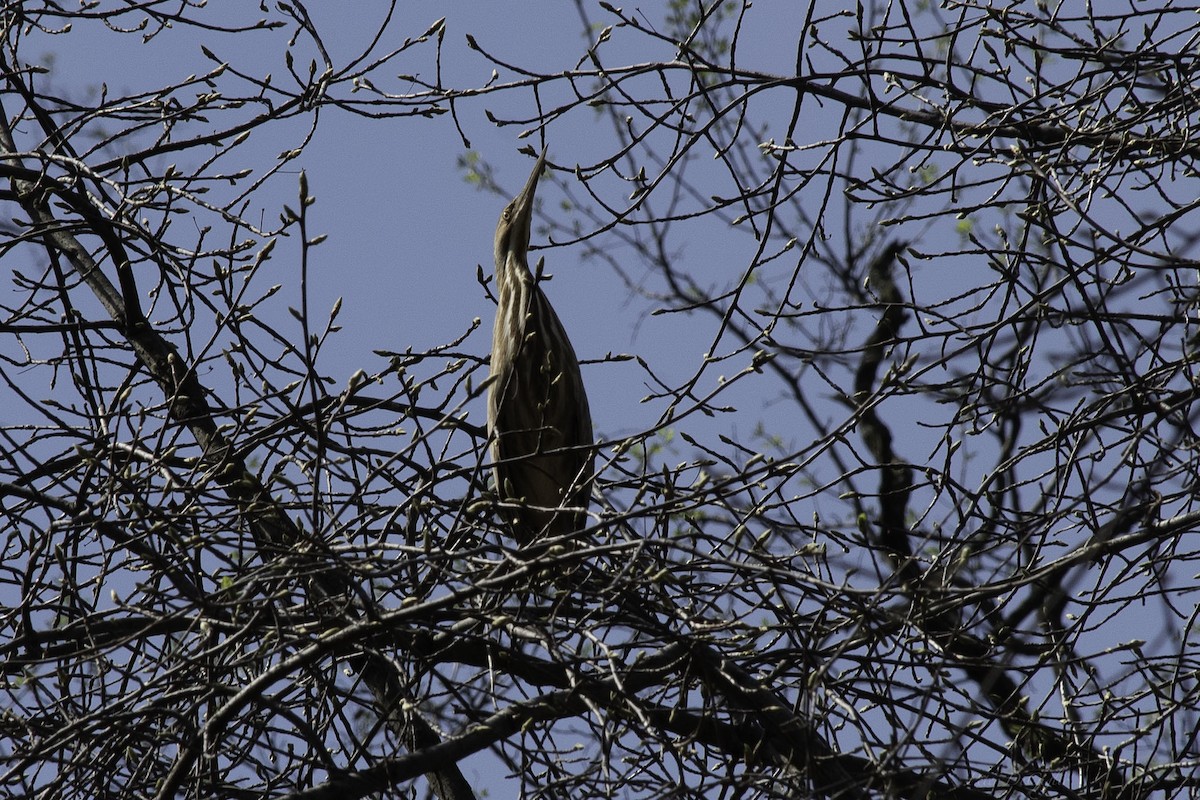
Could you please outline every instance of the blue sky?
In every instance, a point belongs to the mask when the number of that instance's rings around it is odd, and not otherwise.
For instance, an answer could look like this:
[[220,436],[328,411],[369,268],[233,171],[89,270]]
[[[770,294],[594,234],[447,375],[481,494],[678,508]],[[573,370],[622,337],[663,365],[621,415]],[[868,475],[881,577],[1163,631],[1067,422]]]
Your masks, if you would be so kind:
[[[451,117],[370,120],[327,106],[305,152],[252,199],[269,224],[284,203],[295,204],[299,169],[304,169],[317,204],[310,209],[309,232],[329,236],[312,254],[309,303],[314,309],[329,308],[341,297],[340,332],[324,350],[324,372],[342,382],[361,368],[369,373],[384,366],[373,350],[422,349],[454,340],[479,316],[484,323],[462,348],[483,355],[489,350],[493,306],[475,280],[477,264],[490,274],[492,232],[504,199],[476,188],[457,163],[468,151]],[[638,353],[665,377],[677,382],[692,373],[712,339],[711,321],[646,315],[646,302],[631,297],[618,278],[599,263],[580,261],[581,246],[546,250],[547,270],[555,277],[546,290],[565,322],[581,359],[598,359],[609,353]],[[468,34],[496,57],[533,69],[560,70],[573,64],[584,47],[583,26],[572,3],[402,3],[379,52],[424,32],[440,16],[446,19],[441,65],[444,84],[467,89],[487,83],[494,67],[466,44]],[[149,87],[213,69],[200,44],[241,71],[286,82],[282,31],[217,36],[189,30],[163,32],[143,47],[131,46],[134,37],[94,28],[46,38],[45,51],[55,53],[55,79],[94,89],[103,81],[114,94]],[[497,128],[485,115],[533,114],[533,92],[518,90],[459,102],[456,114],[473,152],[493,167],[495,180],[511,194],[522,184],[533,161],[517,149],[542,146],[540,136],[520,140],[521,126]],[[614,438],[652,424],[660,412],[637,403],[644,393],[638,369],[627,363],[588,366],[585,371],[598,431]],[[754,242],[746,237],[725,236],[710,225],[693,229],[679,242],[680,252],[699,279],[721,286],[746,267]],[[336,65],[365,49],[386,4],[362,2],[348,15],[342,5],[316,4],[310,10]],[[607,153],[613,139],[588,109],[556,122],[545,138],[551,161],[561,165],[587,164]],[[743,51],[742,61],[785,69],[794,55],[794,26],[771,25],[772,11],[759,4],[748,18],[749,39],[762,47]],[[223,165],[230,171],[246,166],[260,168],[307,135],[310,119],[302,118],[259,131]],[[280,241],[270,268],[270,280],[284,285],[275,308],[286,331],[285,305],[300,306],[295,242]],[[378,75],[412,74],[429,81],[435,70],[432,40],[401,57]],[[616,39],[605,50],[607,63],[637,62],[670,54],[645,52],[645,38]],[[562,194],[545,179],[538,195],[545,208],[559,210]],[[607,202],[619,208],[628,198],[629,186],[610,182]],[[774,14],[789,15],[790,4],[776,4]],[[389,92],[409,89],[402,80],[386,87]],[[546,243],[535,222],[534,247]],[[260,15],[247,3],[248,20]],[[711,382],[735,367],[712,373]],[[712,188],[729,195],[730,185]],[[598,21],[607,16],[591,7]]]
[[[312,252],[309,305],[328,310],[341,298],[340,333],[324,352],[321,370],[342,385],[356,371],[378,372],[387,362],[372,351],[420,350],[452,341],[480,317],[482,324],[460,349],[483,358],[489,349],[493,307],[475,280],[478,264],[490,275],[493,226],[506,198],[478,190],[457,162],[469,152],[451,117],[369,120],[328,105],[306,150],[257,194],[245,217],[272,219],[295,198],[301,168],[317,201],[310,211],[309,234],[329,237]],[[634,297],[607,266],[583,258],[584,244],[542,250],[554,279],[546,289],[583,359],[600,359],[607,353],[637,353],[673,385],[699,372],[698,393],[705,394],[748,363],[749,353],[711,364],[701,363],[716,334],[717,322],[707,315],[648,315],[655,303]],[[70,35],[26,43],[27,51],[55,53],[53,80],[85,96],[105,83],[113,94],[162,85],[213,69],[200,44],[245,73],[287,81],[283,53],[288,31],[220,36],[183,29],[164,33],[141,47],[133,35],[80,27]],[[498,58],[536,70],[560,71],[574,66],[587,41],[573,3],[553,2],[401,2],[380,51],[418,35],[444,15],[443,82],[464,89],[488,84],[494,66],[467,45],[467,34]],[[497,128],[486,116],[533,115],[534,94],[527,88],[459,101],[457,118],[473,152],[495,169],[494,176],[510,197],[523,183],[533,162],[517,149],[541,146],[541,138],[518,139],[520,126]],[[710,445],[723,433],[750,442],[760,420],[797,450],[815,436],[793,406],[777,402],[779,387],[769,375],[745,380],[717,400],[739,410],[708,422],[694,415],[687,430]],[[970,318],[999,315],[1000,301],[951,300],[965,289],[995,280],[983,258],[952,257],[913,263],[913,291],[928,309],[945,298],[944,319],[922,320],[936,332],[916,369],[929,369],[939,335]],[[755,248],[753,236],[712,216],[680,225],[672,243],[678,262],[704,286],[727,288],[748,267]],[[636,363],[587,364],[584,371],[598,434],[612,440],[653,426],[667,403],[639,403],[649,389]],[[758,0],[743,32],[739,63],[785,74],[791,72],[800,20],[796,3]],[[881,411],[896,432],[898,453],[919,466],[941,467],[946,451],[936,452],[942,431],[921,427],[953,417],[954,404],[891,397]],[[546,137],[552,163],[588,165],[611,151],[613,136],[585,107],[554,122]],[[365,47],[385,3],[315,4],[312,10],[336,64]],[[262,168],[308,135],[310,118],[265,127],[221,164],[225,169]],[[284,285],[270,308],[272,326],[300,334],[286,307],[301,304],[295,239],[280,241],[263,282]],[[963,246],[962,231],[950,212],[930,223],[918,221],[885,232],[914,240],[918,250],[938,254]],[[394,76],[405,72],[429,81],[436,68],[432,41],[415,47],[381,72],[380,89],[403,93],[413,84]],[[605,52],[609,64],[641,62],[672,55],[642,37],[619,33]],[[752,104],[767,138],[784,129],[790,93],[764,94]],[[819,143],[836,134],[837,110],[810,102],[802,125],[803,143]],[[1053,452],[1026,454],[1021,467],[1031,495],[1055,481]],[[817,382],[811,390],[831,428],[852,417],[850,408],[833,401],[833,388]],[[735,187],[717,166],[697,167],[699,185],[712,195],[732,196]],[[629,202],[629,184],[602,177],[593,183],[607,204],[623,209]],[[846,513],[837,487],[805,497],[796,516],[804,519],[824,503]],[[545,178],[538,197],[557,220],[566,220],[562,190]],[[1063,520],[1056,547],[1075,547],[1089,532],[1073,518]],[[870,147],[857,175],[889,164],[897,151]],[[972,488],[981,467],[962,458],[946,470]],[[943,495],[929,522],[956,521],[953,506]],[[227,22],[231,13],[257,14],[253,3],[207,11]],[[824,200],[816,183],[797,202],[814,212]],[[777,261],[778,277],[797,269],[800,248]],[[813,324],[849,324],[854,309],[837,310]],[[1031,366],[1053,382],[1052,348]],[[985,163],[963,171],[973,179],[1008,167]],[[632,262],[627,269],[653,290],[658,279]],[[852,430],[828,449],[840,451],[861,446]],[[836,237],[840,198],[835,191],[827,221]],[[611,231],[593,240],[598,247],[623,250]],[[996,446],[962,435],[986,460]],[[542,102],[562,101],[565,86],[546,87]],[[482,425],[484,404],[475,401],[471,419]],[[1113,626],[1088,642],[1117,638]],[[715,347],[722,356],[734,348],[727,338]],[[816,296],[803,296],[801,309],[813,310]],[[841,566],[871,558],[851,552]],[[178,222],[181,242],[189,238],[188,222]],[[1081,585],[1103,579],[1081,570]],[[816,264],[804,263],[804,276],[820,274]],[[533,245],[546,244],[537,220]],[[302,71],[307,57],[301,48],[295,62]],[[1108,220],[1099,200],[1094,214]],[[874,319],[870,308],[854,319]],[[980,431],[995,422],[980,418]]]

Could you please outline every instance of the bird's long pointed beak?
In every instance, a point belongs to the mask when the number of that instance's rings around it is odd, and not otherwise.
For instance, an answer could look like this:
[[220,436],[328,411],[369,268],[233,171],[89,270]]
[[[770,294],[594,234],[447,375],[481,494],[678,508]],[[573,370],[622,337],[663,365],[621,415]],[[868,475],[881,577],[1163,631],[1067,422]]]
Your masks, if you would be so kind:
[[527,238],[531,223],[534,199],[540,176],[544,168],[547,152],[543,149],[524,187],[514,200],[515,218],[520,221],[520,226],[525,232]]

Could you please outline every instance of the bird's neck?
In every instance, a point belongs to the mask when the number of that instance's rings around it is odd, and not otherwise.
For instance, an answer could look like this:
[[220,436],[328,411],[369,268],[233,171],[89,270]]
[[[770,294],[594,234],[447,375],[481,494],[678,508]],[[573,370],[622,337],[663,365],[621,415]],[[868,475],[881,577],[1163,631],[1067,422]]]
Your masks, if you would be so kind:
[[498,292],[511,292],[515,291],[526,292],[535,285],[535,280],[527,264],[517,259],[509,259],[505,264],[499,265],[496,272]]
[[522,330],[533,293],[537,291],[535,280],[527,265],[515,259],[511,259],[496,271],[497,280],[498,306],[499,313],[510,315],[509,330]]

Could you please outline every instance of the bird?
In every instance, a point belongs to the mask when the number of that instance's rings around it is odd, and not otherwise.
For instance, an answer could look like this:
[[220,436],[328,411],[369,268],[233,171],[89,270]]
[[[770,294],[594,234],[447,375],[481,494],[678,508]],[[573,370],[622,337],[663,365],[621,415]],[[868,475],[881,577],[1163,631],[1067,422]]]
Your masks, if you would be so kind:
[[488,396],[488,431],[496,489],[513,538],[522,547],[540,539],[577,533],[584,528],[594,469],[593,432],[588,400],[575,350],[562,323],[539,285],[545,260],[540,258],[535,276],[527,260],[536,188],[547,159],[544,148],[522,190],[504,207],[495,230],[494,249],[497,306],[493,333]]

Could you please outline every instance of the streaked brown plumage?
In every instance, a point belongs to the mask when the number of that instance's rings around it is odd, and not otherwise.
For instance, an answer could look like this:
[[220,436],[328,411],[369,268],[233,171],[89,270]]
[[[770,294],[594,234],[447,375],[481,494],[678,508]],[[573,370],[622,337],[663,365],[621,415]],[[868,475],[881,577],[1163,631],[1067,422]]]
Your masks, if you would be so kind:
[[501,501],[518,506],[509,513],[513,537],[523,546],[537,538],[575,533],[583,527],[592,479],[594,453],[590,412],[577,358],[564,327],[530,271],[527,258],[535,192],[547,155],[543,151],[523,189],[503,210],[496,229],[494,247],[498,304],[494,328],[488,406],[488,420],[497,490]]

